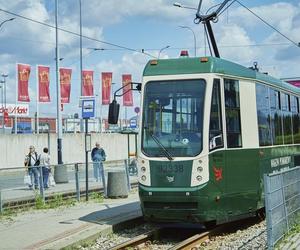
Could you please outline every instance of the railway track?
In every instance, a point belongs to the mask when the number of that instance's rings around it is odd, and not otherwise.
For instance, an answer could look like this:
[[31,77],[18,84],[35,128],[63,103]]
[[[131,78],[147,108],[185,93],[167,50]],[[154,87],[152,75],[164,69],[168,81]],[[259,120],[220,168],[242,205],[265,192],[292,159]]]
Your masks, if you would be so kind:
[[161,227],[142,234],[135,237],[112,248],[112,250],[141,249],[149,250],[154,249],[153,245],[155,245],[160,241],[167,237],[170,238],[170,233],[175,233],[174,238],[178,237],[178,232],[181,236],[188,235],[182,240],[180,240],[173,244],[173,246],[165,249],[174,250],[187,250],[196,249],[210,239],[217,236],[231,233],[237,230],[244,229],[259,222],[260,222],[260,218],[256,217],[244,219],[220,225],[217,226],[210,230],[202,229],[197,229],[195,234],[195,229],[189,232],[186,232],[187,228],[175,228]]

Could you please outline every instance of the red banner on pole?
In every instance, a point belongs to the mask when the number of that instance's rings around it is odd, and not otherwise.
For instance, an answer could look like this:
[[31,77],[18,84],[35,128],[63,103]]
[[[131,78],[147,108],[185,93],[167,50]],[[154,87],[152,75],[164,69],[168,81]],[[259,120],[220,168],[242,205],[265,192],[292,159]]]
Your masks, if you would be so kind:
[[50,67],[44,66],[38,66],[38,74],[39,98],[39,102],[44,102],[42,103],[50,102],[50,92],[49,88],[50,84]]
[[110,97],[112,81],[112,73],[110,72],[102,72],[102,105],[108,105],[110,102]]
[[62,68],[59,69],[60,75],[60,80],[61,98],[61,103],[69,103],[70,101],[71,82],[71,79],[72,69]]
[[128,84],[132,82],[132,79],[130,74],[125,74],[123,75],[122,76],[122,86],[124,87],[123,90],[123,105],[126,106],[133,106],[133,99],[131,87],[131,84]]
[[82,87],[82,95],[85,96],[92,96],[94,95],[93,90],[93,71],[91,70],[83,70],[82,73],[82,82],[83,80]]
[[28,89],[29,80],[30,72],[31,70],[30,65],[22,64],[17,64],[18,85],[18,101],[23,102],[30,102],[29,94]]

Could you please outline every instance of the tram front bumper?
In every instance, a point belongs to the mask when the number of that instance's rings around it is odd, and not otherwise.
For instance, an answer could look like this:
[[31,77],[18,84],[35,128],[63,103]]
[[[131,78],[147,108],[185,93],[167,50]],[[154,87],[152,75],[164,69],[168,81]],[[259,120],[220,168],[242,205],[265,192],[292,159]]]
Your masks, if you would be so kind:
[[146,220],[164,222],[186,222],[197,223],[207,221],[209,217],[209,211],[208,207],[209,201],[208,196],[199,195],[199,191],[188,191],[184,190],[180,191],[149,191],[149,188],[139,187],[139,194],[141,202],[142,211],[144,216]]

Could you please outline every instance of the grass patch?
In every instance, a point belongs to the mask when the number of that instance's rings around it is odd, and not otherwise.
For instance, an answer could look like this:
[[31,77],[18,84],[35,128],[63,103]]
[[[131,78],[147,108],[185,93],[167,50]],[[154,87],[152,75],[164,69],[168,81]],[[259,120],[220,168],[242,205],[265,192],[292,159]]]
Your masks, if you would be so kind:
[[102,193],[98,192],[92,192],[89,196],[91,200],[92,200],[99,203],[103,203],[104,199],[104,197]]
[[290,230],[288,234],[287,232],[282,239],[275,245],[275,249],[281,249],[281,245],[283,244],[287,245],[286,244],[290,243],[291,246],[294,243],[291,240],[292,237],[295,236],[295,235],[300,233],[300,224],[298,220],[298,223],[293,226]]

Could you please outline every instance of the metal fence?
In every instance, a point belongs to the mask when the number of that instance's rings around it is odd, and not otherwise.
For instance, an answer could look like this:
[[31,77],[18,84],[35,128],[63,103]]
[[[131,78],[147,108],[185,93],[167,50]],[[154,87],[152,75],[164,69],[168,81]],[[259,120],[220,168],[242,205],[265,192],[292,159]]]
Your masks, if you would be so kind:
[[287,233],[288,233],[295,224],[299,223],[300,215],[300,166],[280,172],[271,174],[265,174],[264,177],[265,201],[266,208],[267,226],[267,231],[268,249],[273,249],[276,243]]
[[[106,194],[107,183],[106,181],[109,172],[122,171],[126,173],[128,188],[130,191],[130,183],[137,182],[137,169],[135,159],[127,160],[115,161],[107,161],[103,163],[104,173],[104,181],[100,177],[97,181],[94,175],[93,163],[88,163],[88,175],[86,175],[86,168],[85,163],[78,163],[58,165],[51,165],[51,172],[56,182],[57,183],[48,183],[49,188],[45,188],[44,185],[42,175],[42,166],[37,167],[38,175],[38,187],[34,188],[34,179],[31,187],[24,182],[27,173],[24,167],[19,167],[7,169],[0,169],[0,212],[2,212],[9,207],[20,207],[34,203],[38,196],[44,203],[57,195],[65,197],[71,197],[75,198],[79,201],[81,197],[93,192],[98,192],[100,191]],[[64,168],[64,172],[60,170]]]

